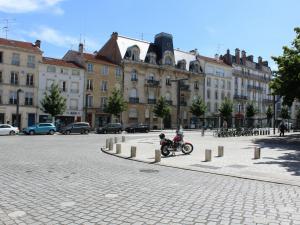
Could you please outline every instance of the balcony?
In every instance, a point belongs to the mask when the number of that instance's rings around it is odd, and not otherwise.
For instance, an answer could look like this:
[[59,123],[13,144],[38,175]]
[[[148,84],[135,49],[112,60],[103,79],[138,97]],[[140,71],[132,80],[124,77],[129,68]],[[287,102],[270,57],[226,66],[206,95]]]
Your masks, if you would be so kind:
[[172,100],[166,100],[166,103],[171,106],[173,105],[173,104]]
[[145,86],[158,87],[160,85],[160,81],[159,80],[151,79],[146,79],[145,82]]
[[180,101],[180,105],[183,106],[187,106],[187,102],[185,101]]
[[247,88],[252,90],[263,91],[263,88],[259,86],[249,85],[247,85]]
[[129,103],[133,103],[134,104],[139,103],[139,98],[137,97],[130,97],[129,99]]
[[190,85],[183,84],[181,85],[180,86],[180,90],[183,91],[190,91],[189,86]]
[[246,100],[249,98],[247,96],[241,95],[234,95],[233,99],[234,98],[236,100]]
[[138,81],[138,78],[136,77],[131,77],[131,81],[136,82]]
[[148,99],[148,104],[156,104],[156,99]]
[[35,68],[35,63],[32,63],[28,62],[27,65],[28,68]]

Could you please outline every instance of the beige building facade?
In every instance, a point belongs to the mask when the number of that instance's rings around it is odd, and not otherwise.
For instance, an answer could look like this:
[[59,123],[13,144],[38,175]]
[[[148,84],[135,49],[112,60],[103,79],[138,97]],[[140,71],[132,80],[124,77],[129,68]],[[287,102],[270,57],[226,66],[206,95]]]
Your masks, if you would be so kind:
[[[40,41],[38,40],[34,43],[24,42],[0,38],[0,123],[9,123],[22,128],[36,123],[37,119],[38,99],[37,101],[38,87],[38,68],[39,64],[42,60],[42,52],[40,49]],[[17,124],[16,107],[17,109],[17,95],[19,95],[19,124]]]

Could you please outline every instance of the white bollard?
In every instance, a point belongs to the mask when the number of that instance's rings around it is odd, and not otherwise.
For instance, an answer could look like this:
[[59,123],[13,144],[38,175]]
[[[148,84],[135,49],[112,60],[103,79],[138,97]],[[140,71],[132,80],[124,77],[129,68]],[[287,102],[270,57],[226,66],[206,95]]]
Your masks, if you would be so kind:
[[122,136],[122,142],[125,142],[125,136]]
[[261,148],[257,147],[255,147],[254,150],[254,159],[260,159],[261,155]]
[[211,161],[211,160],[212,156],[211,158],[212,152],[210,149],[206,149],[205,152],[205,160],[206,162]]
[[114,143],[118,143],[118,137],[114,137]]
[[121,144],[116,144],[116,154],[121,154]]
[[218,157],[223,157],[224,155],[224,146],[218,146]]
[[109,139],[106,139],[106,147],[108,150],[109,146]]
[[161,160],[161,151],[158,149],[156,149],[155,152],[155,162],[160,162]]
[[109,140],[109,150],[113,150],[113,141],[111,137]]
[[130,157],[132,158],[136,157],[136,146],[131,146],[131,153]]

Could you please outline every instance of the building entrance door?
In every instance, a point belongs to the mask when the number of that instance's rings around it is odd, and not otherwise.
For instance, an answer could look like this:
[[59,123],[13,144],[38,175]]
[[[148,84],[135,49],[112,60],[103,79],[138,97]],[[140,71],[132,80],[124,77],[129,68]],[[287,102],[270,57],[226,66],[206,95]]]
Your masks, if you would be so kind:
[[[17,124],[17,120],[15,119],[17,119],[16,114],[12,114],[12,126],[18,126]],[[21,129],[22,127],[21,114],[19,114],[19,128]]]
[[36,115],[33,113],[29,113],[28,116],[28,124],[26,125],[30,126],[34,125],[36,122]]
[[5,123],[4,119],[5,121],[5,114],[4,113],[0,113],[0,124],[4,124]]

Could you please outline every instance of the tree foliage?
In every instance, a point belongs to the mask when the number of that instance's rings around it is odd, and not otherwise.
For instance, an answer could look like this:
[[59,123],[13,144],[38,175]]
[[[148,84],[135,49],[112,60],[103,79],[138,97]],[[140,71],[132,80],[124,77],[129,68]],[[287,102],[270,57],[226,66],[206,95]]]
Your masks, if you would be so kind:
[[170,114],[170,109],[168,104],[167,103],[165,98],[161,96],[158,100],[154,107],[153,112],[155,115],[156,116],[163,119],[169,114]]
[[120,116],[121,113],[127,109],[127,105],[120,90],[114,89],[108,99],[107,105],[106,105],[104,110],[105,112],[113,115],[117,117]]
[[254,105],[253,102],[251,102],[247,104],[246,109],[246,118],[250,118],[254,117],[257,113],[257,110]]
[[300,99],[300,41],[300,27],[294,29],[296,33],[296,37],[292,43],[292,47],[283,46],[283,56],[273,57],[271,58],[277,63],[278,67],[278,71],[275,71],[275,79],[271,82],[270,86],[273,91],[275,95],[283,96],[283,102],[289,106],[291,106],[296,97],[297,98]]
[[225,98],[225,99],[222,103],[219,109],[220,114],[225,120],[229,120],[232,115],[233,109],[233,104],[231,100],[227,98]]
[[280,117],[283,119],[290,119],[289,109],[288,106],[284,105],[286,106],[282,106],[280,113]]
[[204,102],[201,97],[197,97],[199,98],[194,99],[190,108],[190,112],[195,116],[197,117],[201,117],[205,113],[207,108]]
[[272,106],[268,106],[266,113],[266,114],[268,121],[272,119],[273,115],[273,111],[271,107]]
[[58,115],[60,115],[64,113],[66,109],[66,98],[63,97],[60,92],[58,84],[55,84],[53,83],[50,88],[49,93],[47,92],[44,93],[45,96],[44,97],[40,102],[42,107],[43,112],[50,114],[53,118]]

